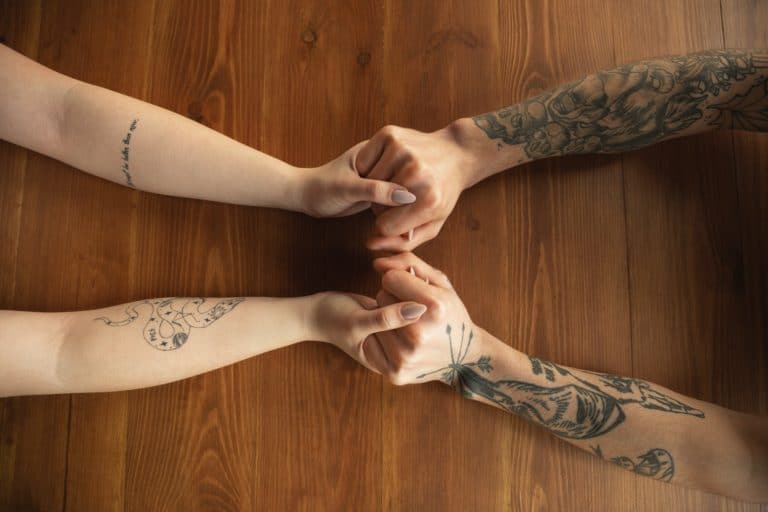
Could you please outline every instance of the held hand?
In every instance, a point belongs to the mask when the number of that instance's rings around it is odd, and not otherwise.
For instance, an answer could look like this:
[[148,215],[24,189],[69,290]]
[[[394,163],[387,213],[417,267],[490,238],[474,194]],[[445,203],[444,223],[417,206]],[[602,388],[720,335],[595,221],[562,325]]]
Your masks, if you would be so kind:
[[[400,208],[373,208],[377,216],[377,235],[369,239],[368,246],[371,250],[409,251],[435,237],[452,211],[462,191],[473,183],[473,172],[474,164],[472,154],[460,141],[458,125],[452,126],[430,133],[392,126],[383,127],[359,150],[355,164],[358,172],[369,179],[391,181],[407,188],[417,196],[416,203]],[[408,240],[409,230],[413,230],[413,238]]]
[[[386,307],[404,300],[416,302],[427,306],[427,310],[418,321],[398,329],[377,333],[364,344],[366,353],[383,355],[385,365],[375,368],[393,383],[399,385],[437,380],[453,384],[457,376],[451,369],[465,360],[469,361],[477,355],[477,343],[471,343],[478,335],[466,309],[445,275],[427,264],[411,253],[403,253],[375,260],[374,267],[383,274],[382,288],[377,297],[379,306]],[[410,267],[414,270],[415,275],[409,272]]]
[[417,198],[403,186],[398,184],[362,177],[355,171],[353,164],[356,154],[364,143],[360,143],[329,163],[317,168],[303,170],[302,204],[304,212],[314,217],[340,217],[355,214],[368,208],[373,204],[388,206],[399,206],[413,203]]
[[387,365],[383,355],[365,348],[369,343],[374,333],[406,326],[418,320],[426,310],[425,306],[412,301],[394,302],[380,308],[374,299],[360,295],[331,292],[317,294],[311,298],[313,305],[309,310],[307,319],[310,335],[313,339],[334,344],[354,359],[374,372]]

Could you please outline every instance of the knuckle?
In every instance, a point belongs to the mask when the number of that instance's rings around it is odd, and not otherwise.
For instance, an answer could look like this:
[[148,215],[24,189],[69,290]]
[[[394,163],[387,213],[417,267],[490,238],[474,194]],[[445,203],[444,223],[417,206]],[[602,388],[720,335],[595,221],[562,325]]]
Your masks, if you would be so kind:
[[386,125],[380,129],[380,133],[385,141],[390,142],[394,141],[396,137],[398,127],[394,125]]
[[387,328],[391,328],[393,325],[390,316],[385,309],[377,311],[375,318],[377,324],[381,326]]
[[441,204],[441,194],[437,189],[431,188],[423,194],[422,201],[426,206],[431,207],[435,207]]
[[367,185],[367,190],[371,197],[380,197],[386,195],[387,188],[385,184],[381,182],[371,180]]
[[430,311],[433,317],[437,320],[442,320],[446,318],[446,309],[444,304],[440,301],[434,301],[428,306]]
[[407,382],[405,376],[399,371],[394,371],[389,373],[388,377],[391,383],[396,386],[404,386]]
[[415,182],[420,180],[424,174],[424,170],[417,164],[411,161],[403,168],[402,175],[403,180],[407,182]]
[[410,344],[414,351],[419,348],[423,347],[427,343],[428,339],[427,334],[423,330],[419,330],[411,339],[411,343]]

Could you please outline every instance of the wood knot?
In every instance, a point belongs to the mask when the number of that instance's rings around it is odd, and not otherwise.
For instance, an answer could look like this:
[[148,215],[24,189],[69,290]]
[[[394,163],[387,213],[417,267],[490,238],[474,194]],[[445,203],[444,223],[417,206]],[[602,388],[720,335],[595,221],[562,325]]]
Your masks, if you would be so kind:
[[315,46],[317,40],[317,36],[315,32],[310,29],[306,29],[301,35],[302,41],[306,44],[311,46]]
[[367,66],[370,62],[371,58],[371,56],[369,52],[362,52],[358,54],[357,59],[357,63],[362,67],[363,67]]
[[468,229],[472,231],[478,231],[480,228],[480,224],[479,220],[470,215],[467,216],[466,224]]

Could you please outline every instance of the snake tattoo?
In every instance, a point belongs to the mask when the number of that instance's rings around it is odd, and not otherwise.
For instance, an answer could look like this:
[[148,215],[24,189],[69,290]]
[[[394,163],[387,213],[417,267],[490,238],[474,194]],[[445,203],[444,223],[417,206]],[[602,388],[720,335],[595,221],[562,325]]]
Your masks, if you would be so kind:
[[106,317],[99,317],[94,320],[102,320],[107,326],[118,327],[129,325],[139,318],[139,308],[149,309],[149,316],[143,329],[144,339],[153,347],[159,350],[166,351],[178,349],[187,342],[192,328],[205,328],[234,309],[237,305],[246,299],[241,297],[221,299],[213,306],[203,309],[206,299],[201,297],[191,298],[184,298],[175,297],[140,301],[128,305],[125,309],[126,318],[119,320],[112,320]]

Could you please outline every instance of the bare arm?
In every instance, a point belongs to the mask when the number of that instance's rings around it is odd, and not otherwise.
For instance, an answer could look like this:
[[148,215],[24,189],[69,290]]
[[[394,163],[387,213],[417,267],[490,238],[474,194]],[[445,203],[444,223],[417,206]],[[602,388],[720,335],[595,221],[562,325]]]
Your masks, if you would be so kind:
[[[415,192],[419,200],[404,208],[378,210],[377,233],[369,242],[369,247],[377,250],[408,251],[435,237],[463,191],[491,175],[528,162],[549,157],[590,153],[609,153],[633,150],[665,140],[722,128],[768,132],[768,50],[713,50],[695,54],[653,59],[598,72],[496,111],[458,120],[431,134],[392,126],[381,129],[360,151],[356,162],[358,171],[367,178],[391,180]],[[414,234],[412,241],[401,235],[411,230]]]
[[[565,367],[521,353],[473,324],[463,304],[445,276],[410,253],[375,260],[375,267],[383,274],[382,289],[377,298],[381,305],[412,299],[428,306],[428,310],[418,322],[393,332],[380,332],[375,337],[387,359],[378,368],[397,385],[439,380],[450,385],[465,397],[489,404],[538,424],[568,442],[639,475],[752,501],[768,501],[768,418],[744,414],[685,396],[641,379]],[[408,272],[413,267],[416,277]]]
[[185,117],[136,99],[62,75],[0,44],[0,138],[49,156],[96,176],[137,189],[163,194],[247,205],[272,207],[304,212],[316,216],[336,216],[354,213],[375,202],[392,206],[412,201],[413,197],[402,186],[360,179],[351,166],[355,148],[323,166],[306,169],[295,167],[238,142]]
[[361,296],[337,293],[323,293],[305,297],[281,299],[263,298],[189,298],[175,297],[146,300],[98,310],[56,313],[0,311],[0,396],[108,391],[113,391],[153,386],[200,374],[262,353],[305,340],[312,340],[332,343],[363,364],[368,364],[361,354],[361,342],[375,330],[395,327],[415,321],[420,314],[413,315],[413,304],[398,304],[392,307],[378,308],[374,300]]

